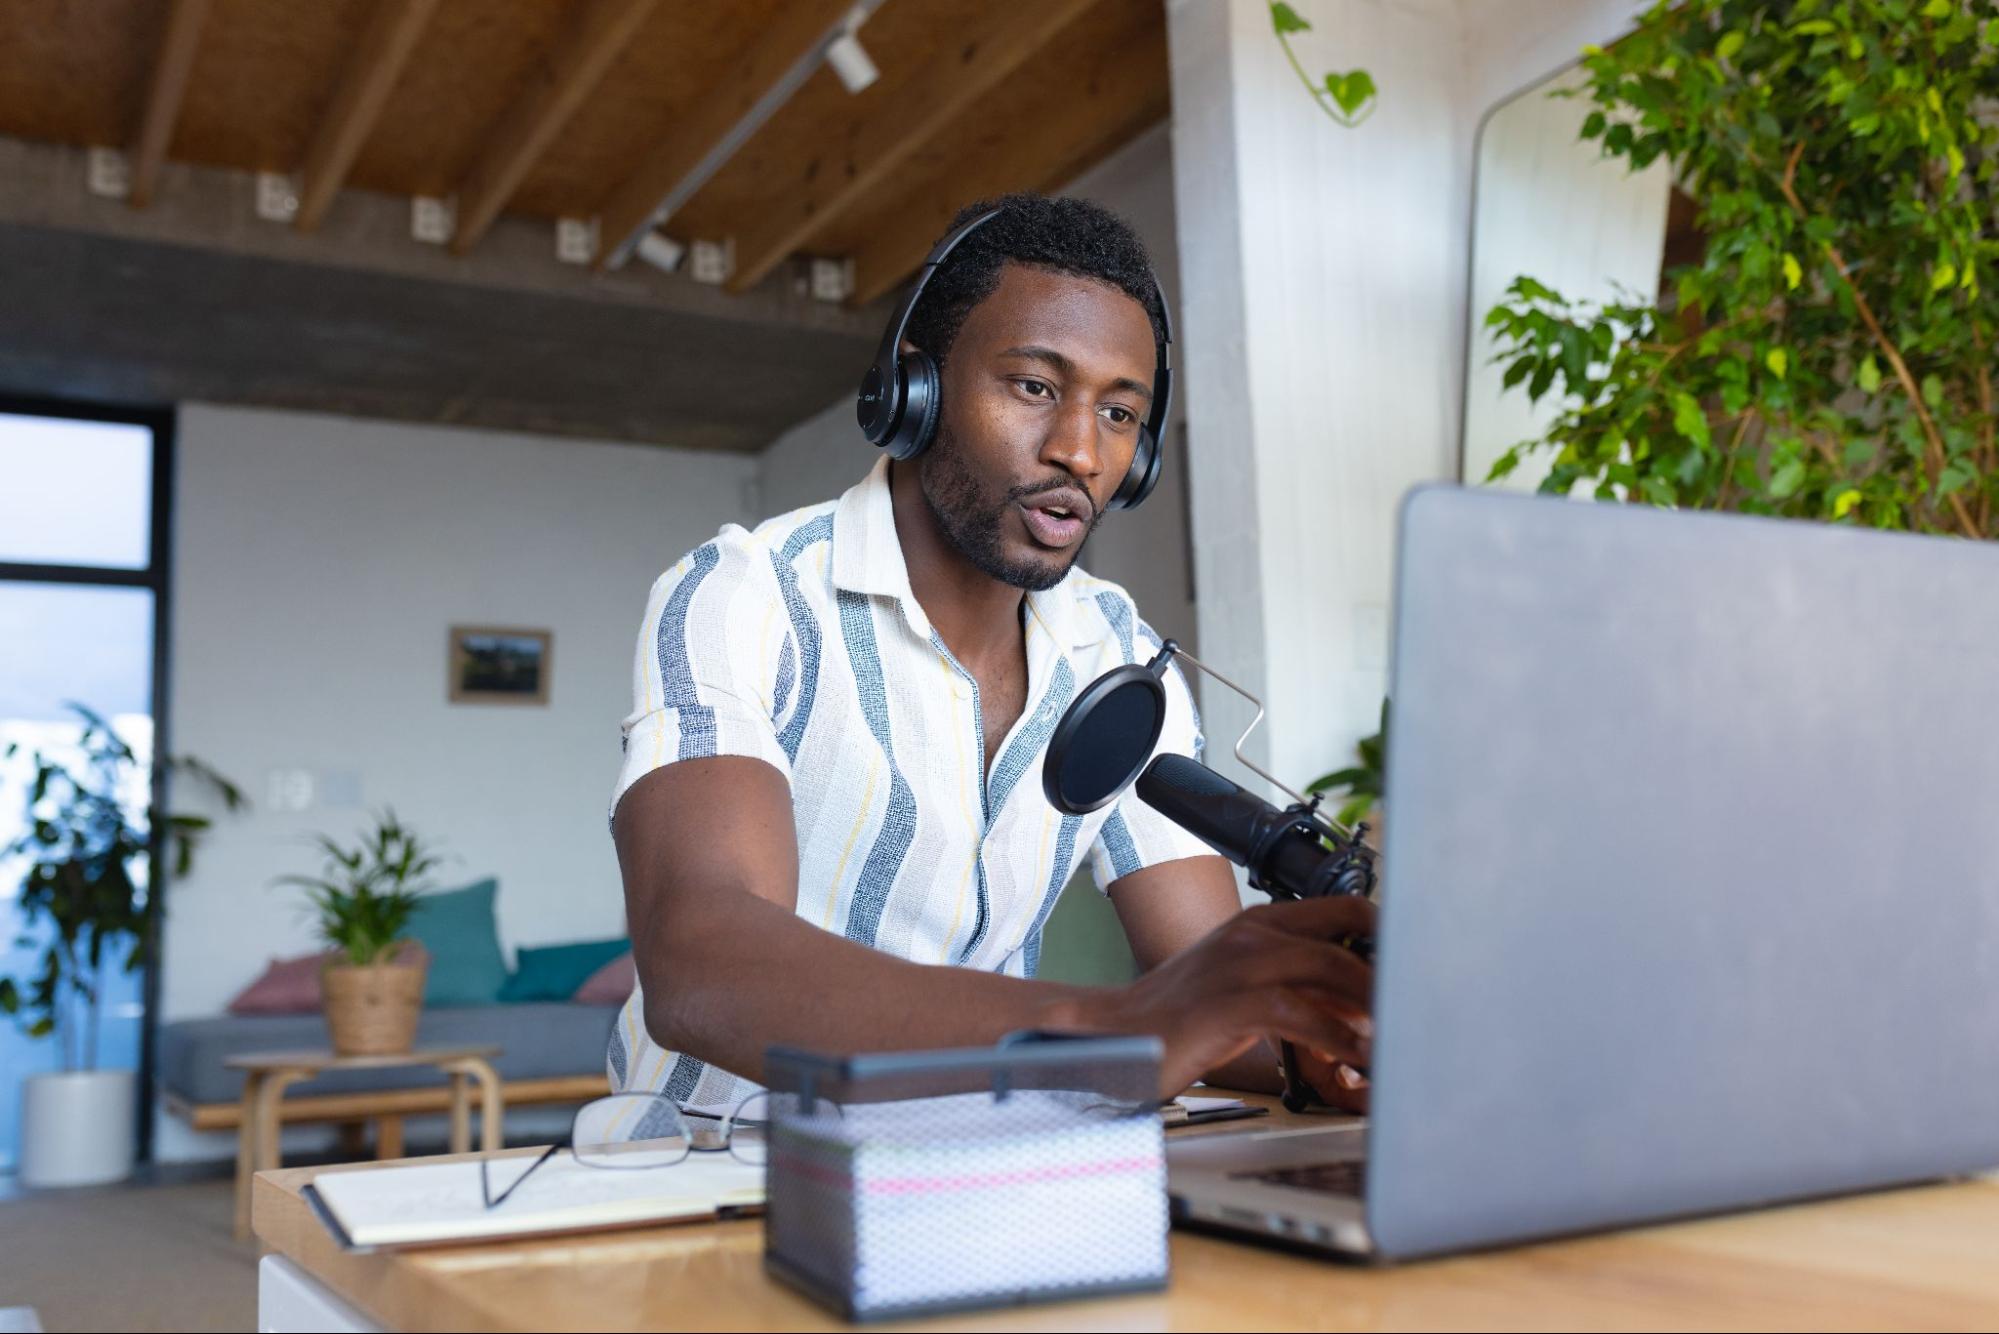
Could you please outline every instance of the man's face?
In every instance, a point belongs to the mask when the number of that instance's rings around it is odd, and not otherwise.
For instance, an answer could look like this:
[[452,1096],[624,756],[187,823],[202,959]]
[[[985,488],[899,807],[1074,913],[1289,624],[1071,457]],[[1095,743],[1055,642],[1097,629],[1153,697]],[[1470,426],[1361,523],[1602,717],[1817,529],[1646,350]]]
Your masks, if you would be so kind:
[[1008,262],[992,295],[969,312],[951,348],[942,376],[942,410],[937,439],[921,460],[920,486],[947,540],[977,568],[1005,584],[1036,591],[1053,587],[1065,576],[1131,464],[1149,407],[1157,351],[1149,318],[1140,303],[1106,283]]

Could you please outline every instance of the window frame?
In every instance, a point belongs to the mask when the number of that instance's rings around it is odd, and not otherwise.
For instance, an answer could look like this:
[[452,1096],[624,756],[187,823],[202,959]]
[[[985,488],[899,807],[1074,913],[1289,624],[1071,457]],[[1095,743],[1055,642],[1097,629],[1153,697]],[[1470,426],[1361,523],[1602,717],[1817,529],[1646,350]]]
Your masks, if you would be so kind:
[[[150,701],[155,759],[171,754],[169,713],[174,495],[177,415],[173,406],[103,404],[67,399],[0,394],[0,413],[139,426],[151,430],[151,490],[147,564],[139,569],[0,561],[0,582],[132,587],[151,590],[154,600]],[[138,1162],[151,1163],[153,1155],[161,942],[167,867],[160,830],[154,827],[148,852],[147,959],[143,970],[136,1122]],[[156,764],[150,796],[153,811],[168,810],[168,783],[162,767]]]

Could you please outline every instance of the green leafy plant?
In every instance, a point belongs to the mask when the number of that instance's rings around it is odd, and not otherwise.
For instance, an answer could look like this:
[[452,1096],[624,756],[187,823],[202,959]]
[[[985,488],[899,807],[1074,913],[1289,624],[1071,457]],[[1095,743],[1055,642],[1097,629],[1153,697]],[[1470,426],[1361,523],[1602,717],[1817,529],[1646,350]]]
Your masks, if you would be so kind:
[[[149,805],[133,811],[128,793],[153,790],[157,771],[182,772],[214,790],[231,812],[247,804],[239,788],[193,757],[163,759],[146,767],[106,720],[81,704],[69,704],[84,726],[67,755],[31,750],[24,833],[0,850],[0,860],[26,859],[18,901],[23,931],[19,944],[40,946],[41,954],[32,980],[0,975],[0,1013],[19,1018],[29,1037],[56,1036],[66,1072],[96,1068],[102,992],[108,968],[135,971],[149,959],[153,947],[148,888],[134,872],[151,852],[155,820],[170,843],[173,875],[186,875],[197,844],[212,826],[208,817],[169,813],[157,817]],[[20,752],[19,742],[5,748],[8,759]]]
[[1349,829],[1374,814],[1385,791],[1385,763],[1389,718],[1389,700],[1383,699],[1379,731],[1361,739],[1355,747],[1358,764],[1326,774],[1306,787],[1307,795],[1347,793],[1347,798],[1334,817],[1335,823]]
[[1600,304],[1571,301],[1528,276],[1489,314],[1508,388],[1523,382],[1533,399],[1558,388],[1565,405],[1542,439],[1515,445],[1491,472],[1501,478],[1532,453],[1554,456],[1541,490],[1677,507],[1722,509],[1974,537],[1994,536],[1999,477],[1993,375],[1999,288],[1986,282],[1999,255],[1995,186],[1999,165],[1999,22],[1990,6],[1941,0],[1657,0],[1630,37],[1585,56],[1592,110],[1581,133],[1636,171],[1663,156],[1694,203],[1705,253],[1665,274],[1664,292]]
[[342,962],[362,966],[392,961],[421,895],[432,887],[426,877],[443,861],[422,838],[399,820],[392,809],[385,809],[350,847],[322,834],[312,840],[325,859],[319,876],[286,875],[272,883],[304,888],[317,921],[318,932],[325,944],[338,951]]
[[1329,72],[1317,81],[1308,75],[1291,44],[1292,34],[1311,30],[1311,25],[1292,5],[1281,0],[1268,0],[1273,29],[1288,61],[1316,104],[1335,122],[1349,128],[1356,127],[1370,117],[1378,103],[1376,83],[1369,72],[1358,68],[1344,72]]

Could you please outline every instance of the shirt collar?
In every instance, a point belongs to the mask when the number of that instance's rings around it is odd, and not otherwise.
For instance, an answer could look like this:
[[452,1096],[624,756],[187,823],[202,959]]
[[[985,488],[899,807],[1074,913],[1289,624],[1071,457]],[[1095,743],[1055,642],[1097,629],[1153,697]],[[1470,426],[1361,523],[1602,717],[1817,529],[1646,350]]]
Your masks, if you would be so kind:
[[[889,477],[889,457],[882,455],[864,478],[842,494],[833,517],[832,580],[837,589],[862,594],[896,598],[911,624],[923,638],[931,637],[931,626],[914,595],[896,528]],[[1038,621],[1062,651],[1095,642],[1100,637],[1077,612],[1079,572],[1073,569],[1052,589],[1027,593],[1028,622]]]
[[833,583],[841,590],[865,594],[890,596],[914,602],[907,567],[896,531],[888,474],[889,458],[884,453],[861,481],[846,491],[837,504],[833,522]]

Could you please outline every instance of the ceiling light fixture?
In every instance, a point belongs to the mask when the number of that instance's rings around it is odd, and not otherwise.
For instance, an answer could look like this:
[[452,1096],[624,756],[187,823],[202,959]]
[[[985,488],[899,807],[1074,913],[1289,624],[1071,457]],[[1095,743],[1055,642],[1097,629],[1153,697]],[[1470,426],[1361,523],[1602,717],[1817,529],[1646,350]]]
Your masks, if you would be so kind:
[[840,79],[849,94],[859,94],[879,79],[879,70],[859,41],[856,32],[868,15],[868,8],[857,6],[846,18],[843,30],[826,47],[826,59]]
[[687,247],[656,230],[649,230],[639,241],[636,252],[641,259],[661,270],[669,273],[677,270],[687,254]]

